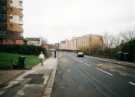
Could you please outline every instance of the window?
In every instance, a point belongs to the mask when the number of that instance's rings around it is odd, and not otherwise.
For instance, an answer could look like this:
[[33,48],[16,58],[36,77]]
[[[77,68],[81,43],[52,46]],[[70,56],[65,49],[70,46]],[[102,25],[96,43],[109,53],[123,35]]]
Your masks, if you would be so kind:
[[13,19],[13,16],[10,16],[10,19]]
[[9,1],[11,5],[13,2],[12,0]]
[[0,22],[3,22],[5,19],[3,14],[0,14]]
[[20,0],[19,3],[22,4],[23,3],[22,0]]
[[21,0],[19,2],[20,7],[21,6],[22,6],[23,1]]
[[20,16],[19,19],[21,22],[23,20],[23,16]]

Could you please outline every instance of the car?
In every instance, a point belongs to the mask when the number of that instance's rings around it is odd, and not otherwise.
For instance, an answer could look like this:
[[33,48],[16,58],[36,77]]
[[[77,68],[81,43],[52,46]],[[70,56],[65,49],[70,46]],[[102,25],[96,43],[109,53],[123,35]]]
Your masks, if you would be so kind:
[[77,57],[84,57],[84,53],[82,52],[77,52]]

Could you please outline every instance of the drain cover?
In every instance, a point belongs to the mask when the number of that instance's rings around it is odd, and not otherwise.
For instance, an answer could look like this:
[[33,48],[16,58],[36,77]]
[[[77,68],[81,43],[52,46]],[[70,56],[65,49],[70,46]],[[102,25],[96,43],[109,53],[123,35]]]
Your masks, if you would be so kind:
[[43,77],[43,74],[29,74],[23,78],[32,78],[39,77]]
[[25,78],[30,78],[31,80],[27,83],[30,84],[42,84],[44,81],[43,74],[30,74],[24,77]]

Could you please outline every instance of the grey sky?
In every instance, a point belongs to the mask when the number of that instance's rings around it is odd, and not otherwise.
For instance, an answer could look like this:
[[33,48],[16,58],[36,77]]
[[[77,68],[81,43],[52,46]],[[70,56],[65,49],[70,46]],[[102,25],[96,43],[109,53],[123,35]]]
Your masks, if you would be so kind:
[[74,36],[78,36],[86,34],[103,34],[106,32],[116,33],[128,30],[134,30],[135,26],[135,1],[133,0],[24,0],[24,37],[28,36],[41,37],[47,38],[48,41],[52,43],[57,42],[66,38],[70,38]]

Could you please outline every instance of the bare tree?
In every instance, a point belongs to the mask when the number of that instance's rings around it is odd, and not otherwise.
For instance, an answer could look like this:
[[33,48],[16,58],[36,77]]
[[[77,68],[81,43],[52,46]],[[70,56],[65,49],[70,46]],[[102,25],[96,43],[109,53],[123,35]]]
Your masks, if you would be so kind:
[[105,32],[104,38],[104,42],[105,48],[113,48],[119,45],[120,45],[121,41],[120,37],[118,37],[112,34],[106,33]]
[[125,42],[131,40],[133,40],[135,37],[135,31],[128,31],[126,32],[121,32],[120,35],[123,41]]

